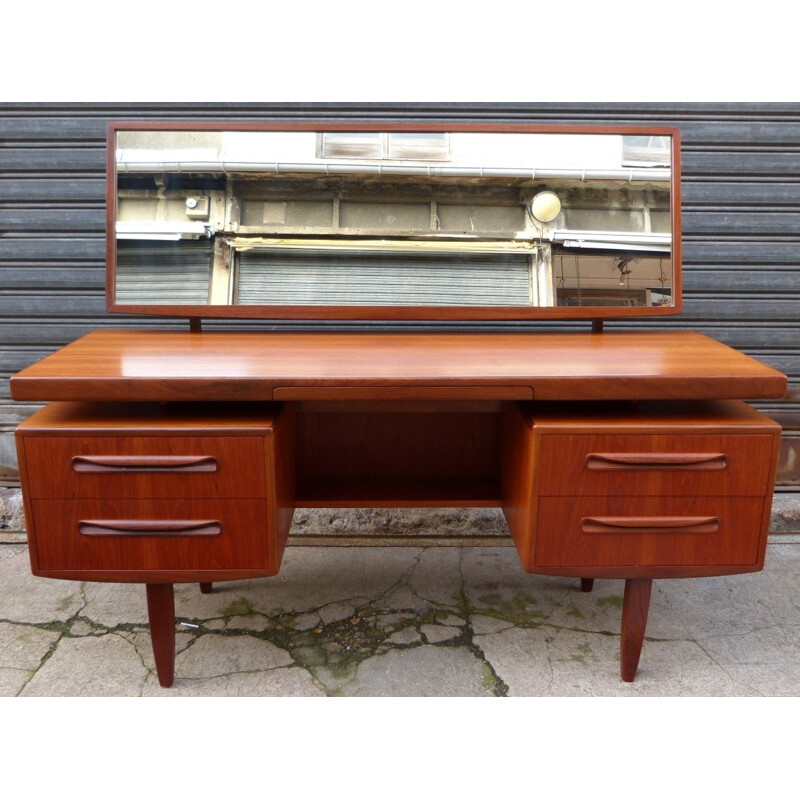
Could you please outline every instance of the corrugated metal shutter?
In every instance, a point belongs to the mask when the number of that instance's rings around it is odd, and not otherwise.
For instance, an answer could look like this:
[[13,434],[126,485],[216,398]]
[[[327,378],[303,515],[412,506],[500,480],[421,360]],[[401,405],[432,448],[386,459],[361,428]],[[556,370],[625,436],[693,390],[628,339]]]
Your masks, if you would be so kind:
[[209,239],[178,241],[177,242],[137,240],[119,240],[117,247],[116,302],[124,304],[203,304],[208,303],[213,253],[213,242]]
[[349,249],[292,249],[275,247],[268,249],[255,249],[242,252],[239,258],[237,302],[243,304],[376,305],[529,305],[531,292],[530,254],[463,254],[374,252]]
[[[607,322],[607,329],[683,328],[700,330],[790,374],[790,389],[785,400],[759,404],[786,427],[783,481],[795,481],[789,470],[789,445],[800,449],[800,104],[479,104],[355,104],[344,107],[333,104],[139,104],[0,104],[0,463],[15,462],[11,431],[33,408],[10,402],[7,377],[15,371],[81,335],[100,327],[182,328],[186,321],[105,314],[104,290],[105,218],[105,125],[110,120],[294,120],[307,119],[395,121],[399,120],[524,122],[550,124],[645,124],[678,126],[682,130],[684,278],[684,313],[678,317],[626,323]],[[285,323],[236,322],[241,329],[311,327],[311,322]],[[503,329],[537,327],[520,323],[482,324],[475,327]],[[339,329],[370,328],[379,323],[336,323]],[[421,329],[423,324],[409,323],[390,327]],[[564,323],[560,329],[586,328],[576,323]],[[221,322],[208,323],[206,328],[231,327]]]

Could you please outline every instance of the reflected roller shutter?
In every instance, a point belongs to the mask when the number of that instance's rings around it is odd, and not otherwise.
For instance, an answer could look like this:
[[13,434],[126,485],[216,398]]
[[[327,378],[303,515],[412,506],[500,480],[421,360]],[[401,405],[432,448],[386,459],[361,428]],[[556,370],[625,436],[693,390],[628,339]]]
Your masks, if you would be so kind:
[[172,241],[122,240],[117,244],[116,301],[123,304],[203,304],[208,303],[213,249],[211,239]]
[[418,253],[317,249],[310,247],[299,249],[272,248],[248,250],[240,254],[236,297],[239,304],[282,305],[291,304],[324,305],[352,304],[357,305],[530,305],[531,293],[528,253]]

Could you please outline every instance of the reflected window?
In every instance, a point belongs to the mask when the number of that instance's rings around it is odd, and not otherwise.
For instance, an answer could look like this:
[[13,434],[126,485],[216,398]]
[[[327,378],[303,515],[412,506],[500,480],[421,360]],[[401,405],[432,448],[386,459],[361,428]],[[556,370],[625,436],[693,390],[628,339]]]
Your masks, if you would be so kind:
[[361,158],[375,160],[425,160],[446,161],[450,158],[449,134],[437,132],[326,132],[318,135],[317,146],[317,156],[323,158]]
[[669,136],[622,136],[623,146],[622,162],[623,166],[669,166],[671,162],[671,142]]

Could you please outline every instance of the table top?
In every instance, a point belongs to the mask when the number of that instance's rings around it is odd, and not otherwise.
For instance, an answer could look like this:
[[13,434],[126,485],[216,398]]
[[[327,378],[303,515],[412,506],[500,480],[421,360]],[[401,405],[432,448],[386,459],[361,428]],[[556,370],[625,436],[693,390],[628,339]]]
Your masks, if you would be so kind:
[[783,397],[788,382],[784,374],[704,335],[692,331],[511,333],[382,333],[98,330],[81,338],[18,373],[11,380],[12,398],[25,401],[85,400],[162,401],[440,399],[632,400],[643,399],[755,399]]

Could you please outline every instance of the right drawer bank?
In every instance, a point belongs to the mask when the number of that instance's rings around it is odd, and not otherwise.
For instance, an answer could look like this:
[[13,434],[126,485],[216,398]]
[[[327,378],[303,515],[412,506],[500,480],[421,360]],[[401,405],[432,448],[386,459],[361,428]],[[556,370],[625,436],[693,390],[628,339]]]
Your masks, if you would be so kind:
[[741,401],[717,401],[706,403],[663,403],[521,404],[508,407],[504,424],[504,511],[525,570],[532,572],[590,577],[683,577],[757,571],[763,567],[781,428],[769,418]]

